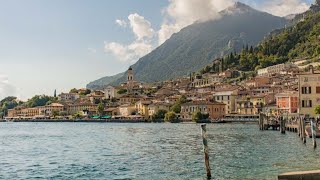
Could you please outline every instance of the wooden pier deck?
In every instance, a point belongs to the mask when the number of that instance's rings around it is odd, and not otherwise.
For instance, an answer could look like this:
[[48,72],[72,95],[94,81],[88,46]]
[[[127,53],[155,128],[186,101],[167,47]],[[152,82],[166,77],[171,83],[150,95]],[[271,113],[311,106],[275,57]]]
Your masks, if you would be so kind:
[[281,180],[319,180],[320,178],[320,170],[316,170],[312,171],[307,171],[295,172],[291,172],[278,175],[278,179]]

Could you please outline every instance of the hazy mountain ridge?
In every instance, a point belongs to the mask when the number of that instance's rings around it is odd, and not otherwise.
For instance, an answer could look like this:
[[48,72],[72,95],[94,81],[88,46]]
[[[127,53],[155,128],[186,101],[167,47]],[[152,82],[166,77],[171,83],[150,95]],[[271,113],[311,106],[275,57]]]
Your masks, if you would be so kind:
[[[272,30],[284,27],[287,21],[285,18],[277,17],[267,13],[258,11],[242,3],[237,3],[233,6],[228,8],[220,13],[222,17],[218,20],[204,22],[200,23],[198,22],[191,25],[172,35],[173,36],[160,46],[147,55],[141,58],[132,66],[136,80],[147,82],[161,81],[180,77],[199,70],[200,69],[211,62],[215,58],[220,57],[231,51],[240,51],[245,44],[251,45],[255,46]],[[113,85],[119,84],[126,81],[125,75],[111,83]],[[96,83],[94,81],[91,85]]]
[[107,76],[94,81],[89,83],[87,86],[87,88],[92,89],[102,89],[107,86],[107,85],[120,78],[124,75],[124,73],[120,73],[118,74],[117,74],[113,76]]

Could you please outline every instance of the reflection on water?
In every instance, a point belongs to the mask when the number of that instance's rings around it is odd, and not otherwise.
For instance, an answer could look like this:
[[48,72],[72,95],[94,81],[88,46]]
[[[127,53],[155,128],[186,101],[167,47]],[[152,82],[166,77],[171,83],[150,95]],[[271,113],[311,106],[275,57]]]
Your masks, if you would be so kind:
[[[0,157],[0,179],[33,179],[37,178],[72,179],[82,178],[87,179],[205,179],[202,143],[199,125],[193,124],[127,124],[73,123],[0,123],[0,149],[2,153]],[[310,139],[304,146],[296,135],[289,133],[285,135],[272,131],[259,131],[257,125],[231,124],[211,124],[207,126],[209,142],[210,160],[213,174],[216,179],[276,179],[278,173],[290,171],[319,169],[320,161],[320,149],[313,151]]]

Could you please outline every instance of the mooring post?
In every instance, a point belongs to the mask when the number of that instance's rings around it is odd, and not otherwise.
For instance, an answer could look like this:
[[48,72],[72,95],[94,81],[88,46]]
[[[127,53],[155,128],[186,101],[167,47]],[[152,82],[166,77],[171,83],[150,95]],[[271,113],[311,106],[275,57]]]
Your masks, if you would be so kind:
[[281,132],[281,134],[285,134],[285,120],[283,116],[281,116],[280,119],[280,124],[281,128],[280,126]]
[[211,171],[209,161],[209,157],[208,144],[207,139],[206,128],[206,124],[202,124],[201,126],[201,130],[203,142],[204,152],[205,164],[207,176],[207,178],[209,178],[210,180],[211,176]]
[[302,120],[302,139],[304,144],[306,144],[306,134],[305,132],[306,128],[305,127],[306,125],[304,117]]
[[259,126],[259,130],[262,130],[261,125],[261,118],[262,116],[260,112],[259,117],[259,121],[258,122]]
[[296,120],[297,124],[297,131],[299,138],[301,134],[300,133],[300,124],[301,120],[300,122],[301,118],[299,116]]
[[313,147],[316,148],[317,147],[316,140],[316,124],[315,119],[311,119],[311,128],[313,143]]
[[302,138],[302,116],[299,121],[300,125],[299,127],[300,127],[299,131],[300,129],[300,137],[301,141],[303,137]]

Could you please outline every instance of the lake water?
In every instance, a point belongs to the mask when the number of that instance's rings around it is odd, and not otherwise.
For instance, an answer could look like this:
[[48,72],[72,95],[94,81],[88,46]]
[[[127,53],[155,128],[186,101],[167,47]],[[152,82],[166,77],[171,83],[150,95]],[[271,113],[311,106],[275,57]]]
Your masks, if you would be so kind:
[[[193,124],[127,124],[105,123],[0,123],[0,179],[129,179],[205,179],[205,173],[202,142],[199,125]],[[320,150],[313,150],[310,139],[307,139],[307,145],[303,145],[296,133],[289,133],[283,135],[274,131],[259,131],[258,125],[240,124],[208,124],[207,129],[212,173],[215,179],[276,179],[279,173],[291,171],[320,169]]]

